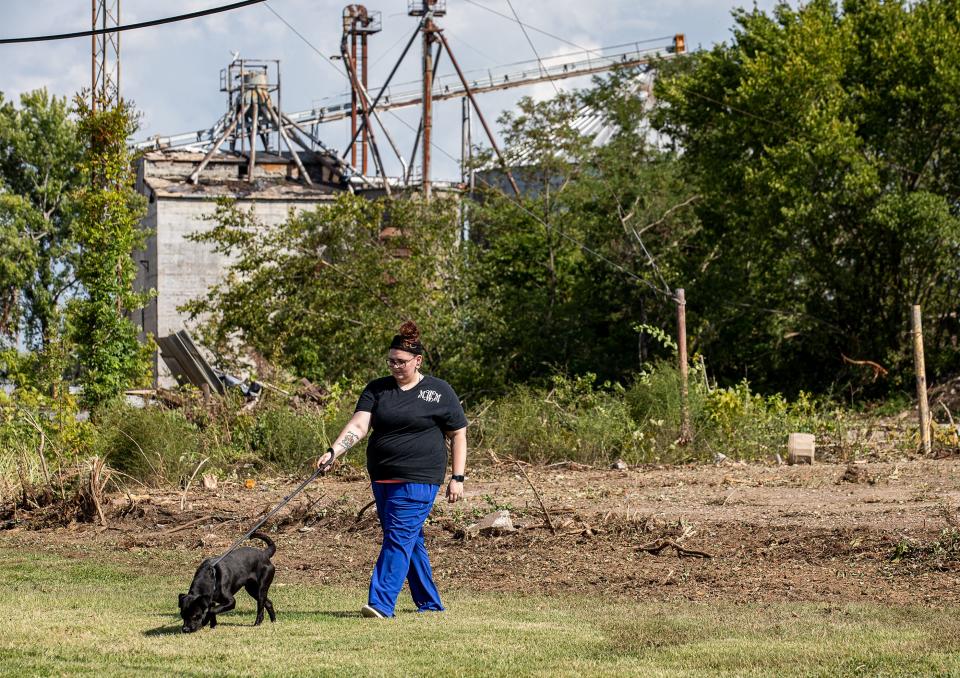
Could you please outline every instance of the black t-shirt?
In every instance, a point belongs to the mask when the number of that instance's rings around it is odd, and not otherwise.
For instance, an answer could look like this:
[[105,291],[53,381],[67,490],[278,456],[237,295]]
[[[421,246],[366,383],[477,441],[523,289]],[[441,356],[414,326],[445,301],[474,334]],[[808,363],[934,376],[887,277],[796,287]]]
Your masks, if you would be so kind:
[[444,433],[466,427],[467,421],[457,395],[449,384],[441,379],[425,375],[420,382],[407,391],[401,390],[395,378],[391,376],[379,378],[367,384],[359,399],[356,410],[371,412],[372,434],[367,446],[367,467],[372,480],[399,480],[440,485],[445,477],[447,454]]

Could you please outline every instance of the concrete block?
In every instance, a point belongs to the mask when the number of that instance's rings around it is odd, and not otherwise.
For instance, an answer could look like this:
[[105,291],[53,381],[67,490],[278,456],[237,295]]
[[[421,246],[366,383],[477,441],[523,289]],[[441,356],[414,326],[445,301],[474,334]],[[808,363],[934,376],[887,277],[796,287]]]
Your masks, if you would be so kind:
[[802,463],[813,464],[815,459],[815,437],[813,434],[801,433],[790,433],[788,439],[787,460],[789,464],[800,464]]
[[505,510],[500,510],[488,514],[478,522],[478,528],[480,533],[486,535],[498,535],[507,532],[515,531],[509,511]]

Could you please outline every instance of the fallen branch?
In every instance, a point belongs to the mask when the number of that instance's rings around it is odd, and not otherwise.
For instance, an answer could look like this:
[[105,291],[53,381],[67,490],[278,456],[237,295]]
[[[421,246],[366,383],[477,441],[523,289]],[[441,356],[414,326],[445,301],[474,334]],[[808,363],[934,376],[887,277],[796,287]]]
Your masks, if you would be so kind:
[[482,407],[480,411],[473,415],[468,423],[468,428],[475,425],[476,427],[477,423],[490,408],[494,401],[491,400]]
[[375,500],[372,500],[359,510],[356,517],[355,522],[360,522],[364,513],[372,506],[376,504]]
[[315,506],[323,499],[326,497],[326,493],[322,494],[315,499],[311,499],[310,495],[306,492],[304,492],[305,497],[310,501],[303,510],[303,514],[305,515]]
[[44,453],[44,449],[46,444],[46,437],[42,427],[37,422],[26,409],[18,406],[18,408],[27,421],[40,435],[40,442],[38,452],[40,462],[46,484],[52,492],[52,486],[49,472]]
[[539,493],[529,477],[526,471],[518,460],[514,460],[515,465],[517,466],[523,475],[531,489],[532,489],[539,504],[545,516],[546,522],[549,528],[554,535],[556,533],[556,529],[553,523],[551,516],[544,503]]
[[942,400],[938,402],[944,409],[946,414],[949,421],[950,426],[956,428],[957,426],[953,418],[950,410]]
[[886,377],[888,374],[888,370],[874,361],[866,360],[854,360],[841,353],[842,358],[844,363],[859,366],[866,366],[873,370],[873,382],[879,377]]
[[94,456],[88,461],[89,471],[84,484],[78,492],[78,498],[80,502],[80,510],[83,518],[93,520],[98,518],[102,526],[106,527],[107,523],[103,508],[103,494],[111,474],[111,469],[107,466],[102,458]]
[[258,380],[257,383],[270,390],[283,395],[289,398],[293,398],[293,394],[285,390],[267,382]]
[[714,558],[712,554],[703,551],[699,551],[685,548],[672,539],[661,538],[647,544],[639,546],[638,550],[650,553],[653,555],[658,555],[664,550],[671,547],[675,550],[678,557]]

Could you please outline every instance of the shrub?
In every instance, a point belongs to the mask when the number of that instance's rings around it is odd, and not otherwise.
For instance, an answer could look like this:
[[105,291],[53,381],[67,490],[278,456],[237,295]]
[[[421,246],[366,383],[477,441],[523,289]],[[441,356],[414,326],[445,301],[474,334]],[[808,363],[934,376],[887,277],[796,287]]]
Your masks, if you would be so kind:
[[710,447],[735,458],[768,458],[783,447],[789,433],[794,431],[813,432],[817,425],[816,408],[806,393],[801,392],[797,401],[789,403],[779,394],[765,396],[752,392],[746,380],[732,387],[714,390],[706,397],[707,430]]
[[182,411],[165,409],[158,407],[136,408],[121,402],[114,402],[100,411],[94,445],[94,453],[105,459],[111,467],[142,483],[155,486],[180,483],[183,478],[189,478],[202,459],[201,435],[196,425],[189,421]]
[[819,403],[803,392],[792,402],[779,395],[766,396],[753,392],[746,381],[730,388],[709,388],[702,366],[691,367],[688,388],[692,439],[686,445],[679,442],[681,415],[678,367],[661,361],[648,366],[628,387],[606,383],[597,385],[592,374],[581,377],[555,377],[551,389],[520,386],[507,396],[478,406],[470,432],[472,448],[491,451],[499,457],[511,457],[539,464],[567,460],[590,464],[605,464],[619,457],[631,464],[712,461],[717,453],[742,460],[771,460],[777,452],[784,453],[789,433],[802,431],[816,434],[820,451],[844,459],[853,451],[844,439],[847,420],[845,413],[824,401]]
[[257,415],[250,440],[249,451],[253,456],[271,466],[274,470],[289,472],[302,471],[312,463],[326,447],[322,415],[310,412],[296,412],[284,407],[273,407]]
[[[182,483],[193,475],[202,461],[202,471],[230,475],[241,469],[253,468],[269,473],[304,474],[353,413],[355,387],[335,383],[328,389],[331,395],[324,407],[294,406],[285,399],[269,394],[252,410],[243,410],[243,397],[232,393],[223,398],[213,398],[206,402],[196,393],[184,391],[182,405],[174,410],[152,405],[146,408],[135,408],[121,401],[113,401],[98,411],[94,439],[87,452],[104,457],[109,465],[136,481],[155,486]],[[363,465],[363,446],[359,445],[344,462],[351,466]]]
[[482,404],[473,419],[472,444],[475,448],[490,450],[499,457],[505,456],[537,463],[548,463],[568,460],[583,463],[603,463],[619,457],[632,458],[636,456],[636,430],[624,400],[622,387],[606,383],[599,387],[595,386],[595,375],[589,374],[581,377],[554,376],[552,389],[522,386],[500,399]]
[[702,367],[695,361],[689,373],[688,399],[691,425],[694,435],[693,444],[682,448],[678,444],[681,420],[680,378],[678,366],[659,360],[642,371],[624,393],[630,415],[637,424],[637,454],[633,462],[650,462],[673,461],[703,457],[706,453],[696,445],[703,430],[705,395],[707,391]]

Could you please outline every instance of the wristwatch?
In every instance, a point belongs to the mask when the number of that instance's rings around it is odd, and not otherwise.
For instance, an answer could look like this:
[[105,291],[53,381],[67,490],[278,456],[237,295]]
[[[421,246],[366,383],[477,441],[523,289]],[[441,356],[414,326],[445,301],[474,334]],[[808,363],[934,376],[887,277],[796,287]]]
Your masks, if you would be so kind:
[[453,474],[455,475],[451,475],[451,480],[463,483],[465,479],[465,475],[457,475]]

